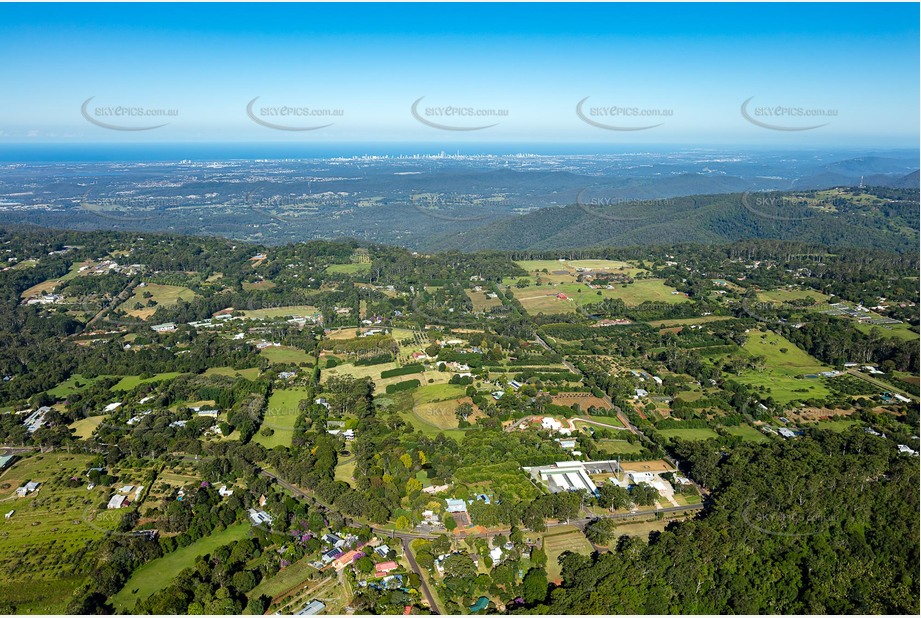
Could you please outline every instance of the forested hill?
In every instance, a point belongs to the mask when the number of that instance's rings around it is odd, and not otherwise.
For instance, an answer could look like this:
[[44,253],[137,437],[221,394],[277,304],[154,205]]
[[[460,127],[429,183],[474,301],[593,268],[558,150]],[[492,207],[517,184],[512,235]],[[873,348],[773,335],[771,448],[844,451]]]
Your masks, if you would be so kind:
[[494,250],[551,249],[597,246],[620,246],[688,242],[712,243],[751,239],[771,239],[816,242],[829,246],[882,249],[897,252],[914,251],[918,245],[919,190],[873,187],[787,193],[737,193],[627,202],[584,193],[576,204],[560,208],[547,208],[433,240],[429,249]]

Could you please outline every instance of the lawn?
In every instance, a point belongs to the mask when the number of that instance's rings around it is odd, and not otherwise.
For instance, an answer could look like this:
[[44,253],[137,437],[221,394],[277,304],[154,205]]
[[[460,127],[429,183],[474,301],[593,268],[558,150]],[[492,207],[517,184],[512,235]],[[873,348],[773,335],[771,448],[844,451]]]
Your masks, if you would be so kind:
[[227,366],[223,367],[214,367],[207,369],[204,373],[205,376],[217,375],[231,377],[241,377],[252,381],[258,378],[260,372],[260,368],[248,368],[239,370]]
[[313,359],[308,353],[301,349],[287,346],[282,346],[274,347],[263,348],[259,353],[268,359],[271,363],[286,364],[297,364],[304,363],[313,364]]
[[692,441],[706,440],[712,438],[719,438],[718,434],[712,430],[707,428],[679,428],[677,429],[657,429],[656,432],[664,437]]
[[426,436],[433,437],[443,434],[458,441],[462,440],[465,433],[463,429],[443,429],[424,419],[414,412],[414,394],[411,390],[376,397],[376,402],[391,402],[386,410],[397,412],[403,420],[410,424],[415,430],[420,431]]
[[781,403],[788,403],[795,399],[825,398],[830,392],[819,379],[799,379],[806,374],[814,374],[832,369],[823,365],[818,361],[783,337],[771,331],[751,331],[743,349],[751,355],[765,356],[766,360],[763,371],[748,370],[732,378],[756,388],[766,386],[775,400]]
[[764,434],[748,424],[741,424],[737,426],[728,426],[723,428],[732,435],[741,437],[747,441],[764,442],[768,439]]
[[105,415],[99,415],[81,419],[69,425],[69,428],[73,429],[76,436],[82,439],[89,439],[98,426],[102,423],[105,418]]
[[[298,405],[304,399],[307,393],[305,388],[275,390],[270,397],[261,428],[252,440],[270,449],[279,446],[290,446],[296,421],[300,413]],[[262,428],[271,428],[274,432],[272,436],[263,436]]]
[[310,305],[290,305],[292,306],[247,310],[243,311],[244,317],[251,319],[266,319],[288,317],[311,317],[320,314],[319,310],[315,307]]
[[[140,286],[135,287],[132,294],[120,307],[126,314],[145,320],[154,314],[159,306],[169,307],[176,305],[180,300],[189,301],[195,297],[195,293],[190,289],[182,286],[164,285],[152,283],[148,283],[142,287]],[[154,301],[158,304],[152,308],[146,306],[149,301]],[[133,309],[137,303],[144,305],[143,309]],[[144,298],[147,293],[153,295],[149,298]]]
[[8,500],[3,512],[14,511],[10,519],[0,520],[0,563],[4,564],[0,578],[0,598],[17,614],[63,614],[75,590],[83,583],[94,562],[94,556],[79,557],[88,543],[96,542],[117,523],[105,509],[101,512],[110,516],[104,522],[96,519],[99,506],[108,500],[109,495],[103,487],[88,492],[83,481],[75,487],[68,487],[66,483],[71,477],[82,478],[94,457],[61,452],[27,457],[17,462],[0,477],[0,499],[14,495],[15,489],[31,479],[42,483],[38,491],[25,498]]
[[110,599],[117,610],[126,611],[133,609],[138,600],[145,599],[167,586],[183,569],[193,567],[197,558],[210,553],[218,547],[247,537],[252,527],[248,522],[241,522],[203,538],[191,544],[145,564],[136,570],[122,589]]
[[113,386],[110,390],[115,391],[131,391],[140,384],[149,383],[165,380],[171,380],[181,375],[181,372],[166,372],[157,374],[148,378],[142,378],[136,375],[123,377],[118,383]]
[[585,555],[591,555],[594,551],[591,544],[581,531],[571,526],[554,527],[543,538],[543,548],[547,555],[547,577],[550,582],[560,579],[561,569],[558,560],[559,556],[568,551]]

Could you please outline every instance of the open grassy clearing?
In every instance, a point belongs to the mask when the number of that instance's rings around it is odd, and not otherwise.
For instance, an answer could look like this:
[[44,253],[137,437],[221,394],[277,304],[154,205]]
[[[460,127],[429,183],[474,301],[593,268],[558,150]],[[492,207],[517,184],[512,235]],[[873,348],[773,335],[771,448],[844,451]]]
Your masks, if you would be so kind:
[[315,307],[311,305],[290,305],[292,306],[258,309],[252,309],[243,311],[244,317],[251,319],[267,319],[287,317],[311,317],[319,314],[319,310]]
[[465,290],[466,294],[473,304],[473,312],[487,312],[494,308],[502,305],[502,301],[498,298],[490,298],[486,296],[487,291],[481,291]]
[[354,456],[339,461],[335,469],[335,480],[342,481],[353,487],[356,487],[356,482],[353,477],[356,467],[356,461]]
[[[195,293],[190,289],[182,286],[165,285],[152,283],[149,283],[135,287],[132,294],[119,308],[127,314],[145,320],[154,314],[159,306],[169,307],[174,306],[181,300],[190,301],[195,297]],[[153,307],[145,307],[149,301],[153,301],[158,304]],[[135,310],[135,305],[139,303],[145,308]],[[145,298],[145,294],[151,294],[150,298]]]
[[287,346],[273,346],[260,350],[260,354],[266,358],[272,363],[285,364],[299,364],[304,363],[313,364],[313,359],[308,353],[301,349]]
[[325,270],[326,273],[333,274],[340,274],[351,275],[369,272],[371,268],[371,264],[367,263],[351,263],[349,264],[330,264]]
[[253,380],[257,379],[260,373],[260,369],[258,368],[235,369],[231,367],[214,367],[207,369],[203,374],[207,376],[217,375],[231,377],[241,377],[249,380]]
[[[306,388],[294,388],[273,391],[269,400],[261,427],[252,440],[270,449],[279,446],[290,446],[296,421],[299,414],[299,404],[306,396]],[[274,433],[270,437],[262,434],[262,428],[271,428]]]
[[162,557],[145,564],[136,570],[122,589],[111,598],[113,604],[118,610],[125,611],[131,610],[139,600],[145,599],[167,586],[183,569],[194,566],[196,559],[209,553],[219,547],[244,538],[250,533],[251,525],[247,522],[241,522],[203,538],[187,546],[176,550]]
[[828,302],[829,298],[827,295],[815,290],[804,288],[782,288],[778,289],[758,292],[757,297],[759,301],[781,304],[810,297],[814,299],[816,303],[823,303]]
[[865,323],[854,324],[858,330],[867,334],[871,334],[876,328],[882,337],[892,337],[910,341],[919,341],[919,333],[912,331],[909,324],[905,323],[885,325],[877,325]]
[[[629,284],[616,285],[611,289],[592,289],[583,284],[565,283],[553,285],[530,286],[525,288],[511,287],[513,295],[529,313],[563,313],[574,312],[577,307],[600,302],[604,299],[622,299],[627,306],[635,306],[647,301],[673,304],[688,301],[687,297],[682,294],[672,294],[675,290],[665,285],[662,279],[641,279]],[[566,299],[557,297],[562,294]]]
[[818,361],[783,337],[771,331],[751,331],[743,349],[753,356],[764,356],[766,360],[763,370],[748,370],[733,378],[743,383],[756,387],[766,386],[775,400],[781,403],[787,403],[795,399],[824,398],[830,393],[825,385],[818,379],[799,379],[806,374],[815,374],[832,369]]
[[553,527],[543,538],[543,548],[547,555],[547,575],[549,581],[560,580],[561,568],[557,560],[562,553],[569,551],[584,555],[591,555],[594,551],[591,544],[582,532],[573,526]]
[[74,393],[80,392],[91,386],[104,376],[99,376],[92,378],[86,378],[78,374],[74,374],[68,379],[60,383],[46,392],[53,397],[64,398]]
[[673,319],[665,320],[659,320],[647,322],[650,326],[657,327],[669,327],[701,324],[731,319],[731,316],[719,316],[711,315],[692,318]]
[[113,386],[110,390],[115,391],[128,391],[132,390],[141,384],[155,382],[163,380],[171,380],[182,374],[179,372],[163,372],[147,378],[142,378],[139,376],[124,376],[119,382]]
[[845,418],[847,419],[833,420],[826,420],[815,423],[803,423],[803,426],[827,430],[835,432],[842,432],[860,423],[857,419]]
[[[31,456],[18,461],[0,477],[0,498],[4,498],[4,512],[15,511],[9,519],[0,520],[0,592],[0,599],[14,605],[16,613],[62,614],[74,591],[88,574],[92,561],[80,559],[78,553],[104,536],[105,530],[112,530],[120,518],[100,507],[110,496],[103,486],[87,492],[84,476],[93,458],[87,455],[52,453]],[[42,483],[38,491],[24,498],[15,498],[15,489],[30,480]],[[74,487],[67,486],[71,476],[82,480]],[[107,517],[96,518],[100,512]]]
[[636,444],[623,440],[604,439],[599,441],[598,445],[598,449],[612,455],[640,453],[643,449],[642,445]]
[[691,441],[704,440],[712,438],[717,438],[718,434],[712,430],[707,428],[680,428],[678,429],[657,429],[656,432],[665,437]]
[[768,440],[767,436],[750,425],[744,424],[736,426],[728,426],[724,428],[727,432],[735,436],[739,436],[748,441],[763,442]]
[[69,425],[70,428],[74,430],[74,434],[81,439],[87,439],[91,437],[93,433],[106,417],[105,415],[99,415],[81,419]]
[[304,558],[280,570],[273,576],[267,578],[258,584],[253,590],[248,593],[249,598],[254,598],[264,594],[273,599],[287,592],[307,580],[317,570],[309,564],[311,558]]

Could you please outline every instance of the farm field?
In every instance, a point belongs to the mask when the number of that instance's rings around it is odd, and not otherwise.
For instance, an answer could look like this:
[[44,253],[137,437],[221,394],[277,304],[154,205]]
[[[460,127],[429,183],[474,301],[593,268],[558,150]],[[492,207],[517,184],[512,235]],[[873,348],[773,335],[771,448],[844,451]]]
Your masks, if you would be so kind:
[[593,423],[587,423],[583,421],[577,420],[574,421],[577,427],[582,426],[591,426],[595,423],[598,423],[612,427],[623,427],[623,425],[617,417],[613,416],[587,416],[586,419],[593,421]]
[[145,599],[168,585],[183,569],[194,566],[196,558],[208,554],[219,547],[244,538],[250,533],[251,525],[247,522],[241,522],[203,538],[191,544],[145,564],[135,571],[122,589],[112,597],[112,603],[119,611],[129,611],[134,607],[138,600]]
[[319,314],[319,310],[315,307],[311,305],[290,305],[292,306],[260,309],[252,309],[243,311],[244,317],[251,319],[266,319],[288,317],[310,317]]
[[[3,512],[14,511],[10,519],[0,520],[0,563],[4,564],[0,578],[0,597],[14,608],[16,613],[35,613],[60,614],[64,612],[74,590],[82,584],[93,561],[76,558],[76,564],[68,563],[88,545],[102,539],[105,530],[114,528],[117,521],[109,517],[96,519],[97,507],[110,497],[103,487],[89,492],[82,480],[93,458],[87,455],[52,453],[32,456],[18,461],[0,477],[0,497],[6,504]],[[38,491],[25,498],[15,498],[15,489],[30,480],[42,483]],[[82,478],[77,487],[69,487],[67,482],[72,477]]]
[[784,338],[771,331],[751,331],[743,349],[750,354],[764,356],[766,359],[763,371],[747,370],[740,376],[733,376],[736,380],[754,387],[764,386],[768,388],[773,398],[780,403],[787,403],[795,399],[824,398],[830,393],[827,388],[819,379],[799,379],[805,374],[815,374],[830,369]]
[[747,424],[741,424],[737,426],[728,426],[723,428],[732,435],[739,436],[748,441],[763,442],[769,440],[762,432]]
[[249,380],[255,380],[259,375],[261,371],[259,368],[234,369],[231,367],[213,367],[208,369],[204,373],[205,376],[218,375],[232,377],[242,377]]
[[280,346],[276,347],[272,346],[260,350],[260,354],[266,358],[272,363],[285,364],[294,364],[307,363],[312,365],[313,358],[308,353],[301,349],[287,346]]
[[[145,320],[154,314],[159,306],[170,307],[176,305],[180,300],[189,301],[195,297],[195,293],[191,289],[181,286],[165,285],[152,283],[148,283],[142,287],[140,286],[135,287],[132,294],[120,307],[125,313],[134,317]],[[147,301],[154,301],[158,304],[153,307],[146,307]],[[145,306],[141,309],[133,309],[137,303]],[[145,293],[151,294],[151,298],[144,298]]]
[[589,556],[594,551],[591,544],[581,531],[572,526],[553,527],[551,532],[543,536],[543,548],[547,555],[547,580],[552,582],[560,579],[561,568],[557,560],[562,553],[569,551]]
[[692,441],[705,440],[712,438],[719,438],[718,434],[712,430],[707,428],[679,428],[675,429],[656,429],[656,433],[668,438],[675,438]]
[[163,372],[148,378],[142,378],[139,376],[125,376],[109,390],[113,391],[130,391],[141,384],[155,382],[165,380],[171,380],[182,374],[179,372]]
[[[270,450],[276,446],[290,446],[296,421],[299,414],[299,402],[306,397],[306,388],[294,388],[273,391],[268,402],[261,428],[252,439]],[[262,428],[270,428],[275,432],[270,436],[262,435]]]
[[[617,285],[612,289],[592,289],[583,284],[565,283],[554,285],[531,286],[523,288],[511,287],[514,296],[529,313],[561,313],[574,312],[578,307],[599,302],[606,298],[621,299],[627,306],[635,306],[647,301],[669,303],[688,302],[687,296],[673,294],[673,288],[668,287],[659,279],[642,279],[630,284]],[[558,298],[557,294],[563,294],[568,298],[564,299]]]
[[838,420],[826,420],[815,423],[803,424],[806,427],[813,427],[817,429],[822,429],[837,432],[842,432],[856,425],[859,425],[859,421],[855,419],[842,419]]

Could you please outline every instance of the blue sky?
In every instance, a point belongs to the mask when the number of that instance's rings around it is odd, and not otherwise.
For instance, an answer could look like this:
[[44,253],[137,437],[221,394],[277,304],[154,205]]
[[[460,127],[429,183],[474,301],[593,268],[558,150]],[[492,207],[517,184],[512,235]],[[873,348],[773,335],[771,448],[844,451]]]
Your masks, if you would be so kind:
[[[0,142],[296,141],[301,142],[542,142],[639,144],[737,144],[786,147],[826,145],[917,146],[919,133],[919,8],[918,4],[664,4],[273,5],[219,4],[151,5],[0,4]],[[162,118],[106,116],[106,108],[121,107],[174,110],[178,115]],[[335,117],[271,116],[280,107],[342,111]],[[487,118],[434,115],[443,107],[508,112]],[[285,127],[332,126],[310,131],[286,131],[263,126],[247,116],[246,105],[257,96],[252,113],[264,121]],[[146,131],[123,131],[100,127],[81,115],[81,105],[92,96],[87,112],[94,120],[124,129],[166,124]],[[583,116],[619,129],[659,125],[645,130],[611,130],[592,125],[576,115],[576,104],[585,99]],[[409,110],[423,96],[416,114],[443,127],[466,128],[496,124],[481,130],[451,131],[420,122]],[[773,129],[747,121],[740,109],[749,97],[748,114]],[[639,117],[611,107],[639,110]]]

